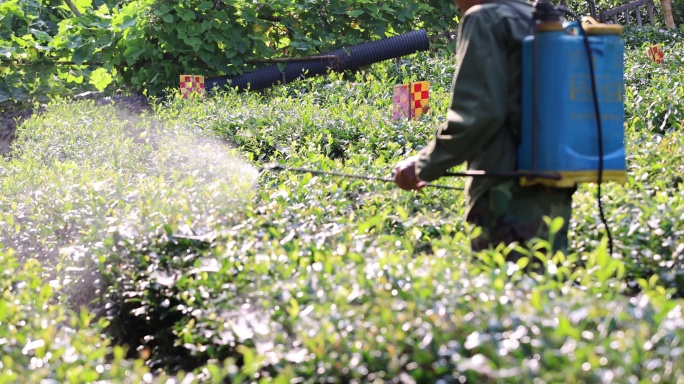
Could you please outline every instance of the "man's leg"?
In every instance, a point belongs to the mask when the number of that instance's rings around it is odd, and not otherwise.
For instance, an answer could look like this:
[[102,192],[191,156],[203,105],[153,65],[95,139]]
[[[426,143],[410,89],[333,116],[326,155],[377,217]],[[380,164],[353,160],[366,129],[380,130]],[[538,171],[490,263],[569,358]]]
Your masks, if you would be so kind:
[[[549,239],[549,230],[543,219],[544,216],[564,218],[564,225],[556,235],[552,247],[553,252],[559,250],[566,253],[568,245],[567,234],[569,221],[571,216],[572,198],[575,188],[563,189],[540,186],[522,187],[514,180],[497,185],[475,203],[467,218],[469,223],[482,227],[482,234],[478,237],[471,240],[471,246],[474,251],[479,251],[502,243],[506,245],[516,242],[523,247],[527,241],[536,238]],[[517,252],[511,252],[506,259],[515,263],[523,255]]]
[[511,219],[511,225],[516,237],[525,241],[537,238],[548,240],[550,236],[550,231],[544,220],[544,216],[563,219],[563,226],[554,236],[551,246],[551,253],[558,251],[568,253],[568,231],[572,208],[572,197],[577,188],[558,188],[542,186],[522,187],[516,184],[513,188],[513,197],[509,206],[508,214]]

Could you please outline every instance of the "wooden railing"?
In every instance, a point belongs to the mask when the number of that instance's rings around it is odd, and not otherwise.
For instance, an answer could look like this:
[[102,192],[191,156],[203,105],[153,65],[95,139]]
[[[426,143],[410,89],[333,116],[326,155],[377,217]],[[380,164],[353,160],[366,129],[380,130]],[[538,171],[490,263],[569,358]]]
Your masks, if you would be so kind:
[[634,9],[635,20],[638,26],[642,26],[642,17],[641,10],[645,5],[647,12],[648,20],[651,25],[655,25],[654,12],[654,5],[653,0],[639,0],[608,10],[599,12],[596,16],[596,10],[593,1],[589,0],[591,15],[602,23],[610,23],[619,24],[619,15],[624,14],[624,24],[628,26],[631,25],[631,14]]

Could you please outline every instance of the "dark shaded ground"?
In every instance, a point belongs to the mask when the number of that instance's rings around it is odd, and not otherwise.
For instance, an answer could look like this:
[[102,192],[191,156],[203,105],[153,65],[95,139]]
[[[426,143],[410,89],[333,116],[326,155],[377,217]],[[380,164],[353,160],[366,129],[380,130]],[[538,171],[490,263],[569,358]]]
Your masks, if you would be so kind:
[[5,155],[9,153],[11,144],[15,137],[15,133],[17,126],[34,114],[33,111],[24,109],[18,109],[16,110],[11,110],[4,113],[0,117],[0,154]]

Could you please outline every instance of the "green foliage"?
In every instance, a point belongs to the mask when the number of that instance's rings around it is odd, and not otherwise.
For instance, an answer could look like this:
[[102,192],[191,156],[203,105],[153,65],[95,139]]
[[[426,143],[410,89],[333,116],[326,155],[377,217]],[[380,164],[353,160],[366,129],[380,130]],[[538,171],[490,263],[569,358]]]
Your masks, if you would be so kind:
[[109,86],[125,86],[150,95],[158,95],[168,88],[176,88],[180,74],[198,74],[212,76],[242,74],[259,66],[258,60],[289,56],[307,56],[325,51],[424,28],[434,35],[456,29],[454,4],[446,0],[411,3],[395,0],[380,3],[357,0],[335,0],[307,2],[283,0],[269,2],[186,0],[76,1],[80,16],[74,15],[61,1],[57,7],[50,1],[31,0],[25,3],[14,0],[0,4],[0,24],[4,27],[0,35],[0,102],[46,102],[47,95],[63,96],[76,91],[105,90]]
[[[579,15],[590,15],[590,2],[587,0],[570,0],[565,2],[568,9],[575,13]],[[630,1],[612,0],[596,0],[592,2],[594,2],[597,14],[599,12],[608,10],[627,3]],[[560,5],[561,1],[552,1],[552,3],[556,5]]]
[[0,64],[0,104],[9,101],[26,101],[29,97],[44,96],[55,91],[50,89],[48,76],[44,73],[34,72],[18,65],[17,60],[21,59],[30,60],[35,60],[50,49],[46,46],[51,39],[48,32],[56,27],[54,21],[40,2],[33,0],[27,1],[20,4],[18,0],[13,0],[0,3]]
[[[344,81],[342,75],[308,79],[258,94],[227,92],[208,99],[184,100],[174,95],[151,116],[133,116],[108,105],[57,102],[22,126],[10,159],[0,163],[0,270],[4,274],[0,282],[0,383],[26,380],[141,382],[173,375],[177,382],[401,382],[678,382],[683,373],[684,209],[682,108],[668,100],[682,96],[681,43],[674,43],[663,65],[652,64],[638,45],[626,53],[626,142],[629,170],[626,185],[605,184],[603,198],[618,254],[608,255],[596,203],[596,186],[583,184],[575,197],[570,239],[573,251],[568,255],[547,253],[548,239],[537,239],[529,256],[518,264],[504,264],[505,249],[474,253],[469,248],[470,227],[464,222],[462,193],[428,188],[411,194],[385,183],[271,170],[258,175],[253,167],[274,161],[290,166],[386,177],[394,163],[424,145],[446,113],[454,55],[427,53],[379,64]],[[390,121],[393,84],[425,79],[431,82],[431,113],[415,121]],[[547,268],[539,275],[524,275],[519,269],[531,258],[538,258]],[[448,179],[442,183],[462,187],[463,179]],[[634,41],[650,42],[650,36],[634,35]],[[86,303],[93,317],[76,305]],[[93,293],[81,303],[79,293]]]
[[684,3],[683,3],[679,1],[673,1],[672,3],[672,7],[673,17],[675,23],[680,29],[684,24]]
[[20,264],[11,248],[5,248],[0,246],[0,270],[2,274],[0,281],[0,383],[30,382],[34,383],[46,381],[80,383],[107,381],[126,383],[139,383],[150,379],[151,375],[142,361],[129,361],[124,358],[125,350],[121,347],[115,346],[99,331],[107,324],[104,319],[94,320],[92,315],[86,311],[69,311],[54,304],[55,291],[59,284],[55,281],[47,282],[42,278],[46,272],[37,260],[29,260]]
[[0,31],[0,105],[3,111],[17,104],[46,103],[50,98],[69,96],[82,91],[103,90],[112,83],[115,69],[108,65],[94,65],[88,60],[102,60],[101,52],[122,36],[121,24],[116,22],[122,15],[116,7],[111,13],[106,2],[85,0],[74,2],[77,8],[86,13],[81,17],[76,17],[63,2],[55,2],[35,0],[24,1],[10,0],[0,4],[0,23],[4,28]]
[[[625,76],[626,92],[632,101],[626,108],[627,117],[633,118],[633,124],[640,130],[645,128],[655,133],[662,134],[669,131],[682,129],[682,123],[684,119],[684,107],[675,100],[684,96],[684,88],[680,74],[684,57],[681,40],[681,32],[655,31],[647,29],[638,33],[629,33],[627,37],[633,50],[629,56],[630,62],[626,67]],[[647,49],[655,44],[660,44],[664,55],[663,61],[659,64],[654,63],[646,54]],[[642,95],[647,94],[648,98]]]
[[[661,44],[664,49],[668,49],[681,40],[682,30],[680,29],[671,30],[663,29],[658,26],[645,25],[641,29],[633,28],[626,29],[624,35],[624,39],[627,50],[634,49],[643,49],[645,53],[646,47],[656,44]],[[671,51],[676,55],[679,53],[675,50]]]
[[115,65],[121,64],[120,72],[129,83],[144,87],[152,93],[157,93],[175,82],[180,73],[192,73],[210,76],[242,74],[258,66],[254,60],[288,56],[306,56],[341,47],[402,33],[421,28],[430,28],[432,34],[453,28],[454,8],[445,1],[432,3],[408,3],[401,1],[376,2],[341,0],[305,2],[282,0],[263,3],[244,1],[219,2],[201,0],[157,1],[150,5],[149,11],[141,14],[141,20],[132,30],[133,36],[119,46],[126,49],[119,62],[113,57]]

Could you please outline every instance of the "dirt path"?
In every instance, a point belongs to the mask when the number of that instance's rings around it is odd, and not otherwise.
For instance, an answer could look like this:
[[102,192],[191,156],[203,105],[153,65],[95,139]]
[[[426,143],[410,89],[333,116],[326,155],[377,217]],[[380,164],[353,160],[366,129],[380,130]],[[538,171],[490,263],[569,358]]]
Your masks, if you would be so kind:
[[9,153],[11,144],[15,137],[15,133],[17,126],[30,117],[32,114],[32,110],[13,110],[2,114],[0,117],[0,155],[4,155]]

